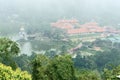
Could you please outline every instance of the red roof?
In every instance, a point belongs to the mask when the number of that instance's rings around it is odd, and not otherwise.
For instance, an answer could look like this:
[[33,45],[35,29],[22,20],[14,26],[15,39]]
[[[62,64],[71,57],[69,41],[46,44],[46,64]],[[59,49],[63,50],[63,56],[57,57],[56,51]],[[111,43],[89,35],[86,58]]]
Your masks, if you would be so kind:
[[106,29],[102,27],[99,26],[98,23],[94,22],[85,23],[85,24],[79,26],[81,27],[77,28],[74,29],[75,24],[78,23],[78,20],[74,19],[70,20],[60,20],[55,23],[53,23],[50,25],[57,28],[66,29],[68,34],[76,34],[83,33],[96,32],[104,32]]
[[68,32],[66,33],[70,34],[74,34],[83,33],[87,33],[88,31],[88,30],[84,28],[82,29],[72,29],[68,30]]
[[100,27],[96,25],[93,25],[95,26],[88,24],[90,25],[82,25],[80,28],[74,29],[67,30],[69,31],[66,33],[71,34],[75,34],[84,33],[97,32],[104,32],[105,30],[105,28]]

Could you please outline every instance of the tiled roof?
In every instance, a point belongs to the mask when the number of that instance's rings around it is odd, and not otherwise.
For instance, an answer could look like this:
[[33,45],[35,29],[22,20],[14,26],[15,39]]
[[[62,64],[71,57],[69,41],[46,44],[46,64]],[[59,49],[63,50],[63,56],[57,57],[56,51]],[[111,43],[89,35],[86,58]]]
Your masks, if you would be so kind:
[[64,20],[59,20],[55,23],[52,23],[51,26],[63,29],[72,29],[74,24],[78,23],[78,20],[74,19],[68,20],[62,19]]
[[68,34],[75,34],[84,33],[97,32],[103,32],[107,30],[103,27],[101,27],[97,24],[99,23],[93,22],[86,23],[82,25],[78,25],[80,26],[78,28],[74,28],[74,26],[77,26],[74,24],[78,23],[78,20],[74,19],[70,20],[59,20],[55,23],[53,23],[50,25],[57,28],[66,29]]
[[68,32],[66,33],[70,34],[74,34],[83,33],[87,33],[89,31],[85,28],[80,28],[78,29],[72,29],[68,30]]
[[68,34],[75,34],[84,33],[88,33],[92,32],[90,33],[95,32],[104,32],[105,30],[106,29],[98,26],[94,26],[96,25],[92,26],[88,25],[89,26],[85,26],[81,25],[83,26],[77,29],[74,29],[68,30]]

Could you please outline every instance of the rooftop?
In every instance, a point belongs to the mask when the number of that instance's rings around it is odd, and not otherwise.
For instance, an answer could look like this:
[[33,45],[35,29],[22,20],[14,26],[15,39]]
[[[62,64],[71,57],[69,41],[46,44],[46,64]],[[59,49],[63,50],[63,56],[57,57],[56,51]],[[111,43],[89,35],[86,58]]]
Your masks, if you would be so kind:
[[69,34],[74,34],[89,33],[96,33],[96,32],[100,33],[107,32],[120,33],[120,29],[119,31],[115,29],[104,27],[99,26],[97,22],[89,22],[81,25],[78,23],[79,21],[75,19],[68,20],[62,19],[64,20],[58,20],[57,22],[53,23],[51,23],[51,27],[52,25],[53,27],[62,29],[67,30],[65,31]]

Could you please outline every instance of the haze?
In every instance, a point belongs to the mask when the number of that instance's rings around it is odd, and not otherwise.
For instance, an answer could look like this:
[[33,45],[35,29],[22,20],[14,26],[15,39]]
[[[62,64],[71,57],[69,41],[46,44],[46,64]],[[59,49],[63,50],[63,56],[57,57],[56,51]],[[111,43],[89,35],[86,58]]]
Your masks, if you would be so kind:
[[[120,1],[118,0],[0,0],[0,27],[8,27],[8,25],[14,27],[12,26],[20,27],[20,25],[27,24],[26,26],[31,26],[31,25],[35,26],[34,23],[43,23],[55,21],[59,19],[68,18],[66,19],[74,18],[78,19],[80,22],[81,23],[90,22],[88,21],[94,20],[98,22],[102,25],[113,25],[115,26],[119,24],[120,22],[120,10],[119,12],[120,4],[119,6]],[[13,24],[12,24],[9,22],[17,22]],[[47,25],[49,25],[48,23]],[[43,25],[42,27],[44,27]]]
[[[23,11],[30,14],[27,15],[31,14],[31,12],[35,14],[39,14],[39,16],[45,15],[49,15],[50,14],[56,16],[56,15],[63,16],[69,16],[67,15],[74,17],[80,16],[84,15],[82,16],[92,15],[93,17],[95,16],[102,15],[106,15],[106,17],[109,13],[110,14],[114,16],[118,15],[119,12],[120,14],[119,7],[120,9],[119,3],[120,1],[118,0],[0,0],[0,11],[3,12],[5,11],[3,10],[7,10],[12,12],[16,12],[16,13],[20,11]],[[72,15],[69,15],[70,14]]]

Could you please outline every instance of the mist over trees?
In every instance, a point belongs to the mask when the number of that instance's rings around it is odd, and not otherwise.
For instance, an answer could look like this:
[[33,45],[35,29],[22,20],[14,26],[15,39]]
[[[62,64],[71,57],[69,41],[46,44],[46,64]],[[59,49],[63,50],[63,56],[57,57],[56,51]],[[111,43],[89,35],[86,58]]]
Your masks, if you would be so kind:
[[[120,1],[118,0],[0,0],[0,79],[5,80],[13,79],[20,80],[119,80],[120,74],[120,30]],[[68,29],[65,30],[61,28],[64,26],[71,27],[70,30],[74,29],[72,34],[68,34]],[[54,28],[50,25],[55,22],[58,21],[58,27],[60,23],[60,28],[54,27]],[[114,28],[108,28],[110,27],[116,27]],[[1,38],[5,36],[7,38]],[[72,24],[75,22],[75,25]]]

